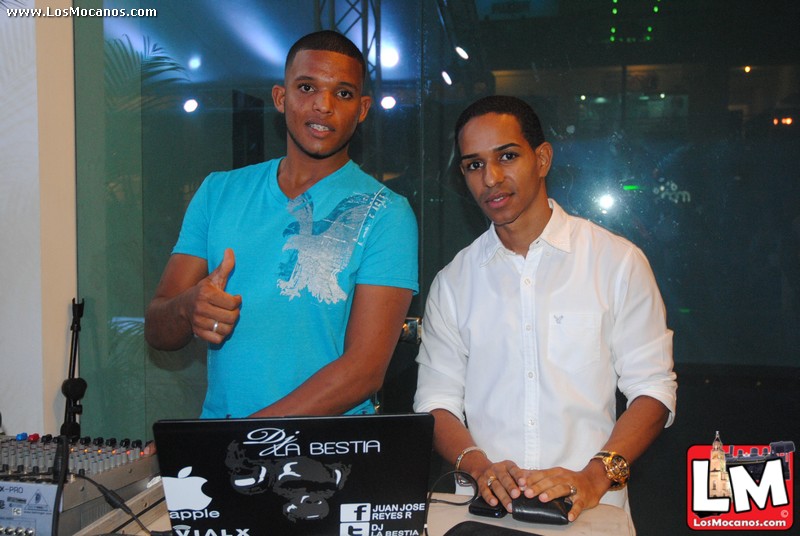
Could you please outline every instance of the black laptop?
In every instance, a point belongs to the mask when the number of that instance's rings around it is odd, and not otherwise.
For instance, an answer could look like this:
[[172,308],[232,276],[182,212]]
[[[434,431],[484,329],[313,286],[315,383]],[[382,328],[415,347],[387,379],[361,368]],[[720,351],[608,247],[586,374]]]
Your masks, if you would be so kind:
[[153,426],[159,464],[173,533],[177,536],[345,535],[349,536],[422,535],[426,517],[426,499],[432,445],[433,417],[429,414],[207,420],[161,420]]

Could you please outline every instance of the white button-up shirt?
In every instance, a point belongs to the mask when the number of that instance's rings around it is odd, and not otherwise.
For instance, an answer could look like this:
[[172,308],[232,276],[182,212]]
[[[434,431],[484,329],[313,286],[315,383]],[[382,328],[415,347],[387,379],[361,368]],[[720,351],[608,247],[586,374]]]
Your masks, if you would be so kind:
[[[588,221],[568,215],[551,199],[553,213],[541,236],[532,243],[525,258],[503,247],[493,226],[460,253],[434,278],[427,301],[419,356],[419,376],[414,410],[425,413],[441,407],[467,422],[474,440],[494,462],[509,459],[524,468],[541,469],[559,466],[580,471],[608,439],[616,420],[616,387],[631,401],[642,394],[660,400],[670,411],[667,427],[674,418],[677,386],[672,368],[672,333],[666,326],[665,309],[650,266],[642,252],[634,244]],[[623,491],[606,493],[602,502],[625,506],[627,494]]]

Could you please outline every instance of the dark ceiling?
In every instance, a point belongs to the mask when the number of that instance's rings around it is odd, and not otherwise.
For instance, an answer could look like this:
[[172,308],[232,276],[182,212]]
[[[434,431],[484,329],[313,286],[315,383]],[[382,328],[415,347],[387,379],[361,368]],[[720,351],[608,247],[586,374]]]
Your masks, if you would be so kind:
[[[130,0],[107,0],[103,6],[109,8],[155,8],[158,16],[143,18],[105,18],[105,33],[107,40],[128,35],[134,44],[142,43],[142,35],[161,46],[170,57],[186,67],[191,82],[207,85],[234,80],[242,84],[279,80],[282,76],[284,59],[292,43],[301,36],[314,30],[314,0],[228,0],[221,2],[217,0],[145,0],[134,2]],[[419,40],[418,33],[412,29],[420,9],[406,9],[411,3],[384,0],[382,4],[381,45],[394,47],[401,51],[412,48],[409,39]],[[400,62],[394,69],[385,68],[383,74],[385,79],[408,78],[416,74],[415,62],[404,61]],[[347,35],[360,46],[360,28],[357,24]],[[340,15],[349,26],[358,17],[353,13]],[[189,68],[192,58],[200,59],[200,67]]]
[[[557,16],[521,18],[502,20],[483,20],[479,26],[483,45],[491,70],[507,70],[530,69],[533,63],[538,67],[578,67],[612,65],[699,63],[711,62],[724,65],[797,63],[800,59],[800,49],[796,42],[800,19],[800,1],[772,0],[765,2],[753,0],[629,0],[615,4],[610,0],[561,0]],[[616,15],[611,11],[614,5],[624,6]],[[617,30],[615,42],[610,41],[612,27]],[[661,6],[657,13],[654,6]]]
[[[437,74],[447,62],[428,46],[431,39],[471,45],[474,60],[481,64],[480,70],[521,70],[616,65],[695,63],[711,62],[720,67],[744,64],[790,64],[800,62],[800,49],[795,42],[800,20],[800,2],[793,0],[629,0],[617,3],[612,0],[552,0],[530,1],[486,0],[380,0],[382,48],[394,47],[401,57],[397,67],[382,69],[383,81],[419,80],[421,71]],[[158,17],[105,19],[106,38],[129,36],[135,45],[145,35],[186,68],[191,83],[209,86],[234,82],[239,85],[270,83],[281,78],[283,61],[290,45],[300,36],[314,30],[315,0],[191,0],[106,0],[104,7],[151,7],[158,10]],[[359,44],[361,30],[357,25],[347,35]],[[618,29],[616,42],[609,41],[611,27]],[[200,59],[200,67],[189,68],[192,58]],[[337,10],[350,2],[337,0]],[[615,16],[612,6],[625,6]],[[425,53],[425,66],[418,60]]]

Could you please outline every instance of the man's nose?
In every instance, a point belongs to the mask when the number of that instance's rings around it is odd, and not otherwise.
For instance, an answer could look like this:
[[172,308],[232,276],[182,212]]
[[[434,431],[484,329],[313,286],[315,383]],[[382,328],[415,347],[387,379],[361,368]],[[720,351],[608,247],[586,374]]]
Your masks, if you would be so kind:
[[485,186],[490,188],[494,186],[499,183],[503,182],[503,172],[500,166],[492,164],[487,164],[485,169],[484,178],[484,182]]
[[332,110],[333,106],[333,96],[330,92],[324,91],[318,92],[314,101],[314,109],[322,113],[328,113]]

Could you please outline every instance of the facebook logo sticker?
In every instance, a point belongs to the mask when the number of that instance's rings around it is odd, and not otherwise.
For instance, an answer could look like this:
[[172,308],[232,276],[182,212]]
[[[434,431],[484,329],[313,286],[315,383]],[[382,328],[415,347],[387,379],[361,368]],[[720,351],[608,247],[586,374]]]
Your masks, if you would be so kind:
[[371,503],[351,503],[340,505],[340,536],[370,536]]
[[349,504],[342,504],[340,507],[340,520],[343,522],[369,522],[371,518],[371,503],[351,503]]

